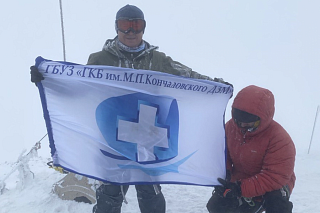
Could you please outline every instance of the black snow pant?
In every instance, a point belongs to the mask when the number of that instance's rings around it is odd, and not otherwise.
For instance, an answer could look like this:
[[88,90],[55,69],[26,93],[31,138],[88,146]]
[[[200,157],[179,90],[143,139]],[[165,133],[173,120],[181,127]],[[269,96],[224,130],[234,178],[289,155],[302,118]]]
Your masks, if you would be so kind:
[[[103,184],[96,190],[96,198],[97,202],[93,209],[93,213],[120,213],[122,205],[123,199],[123,195],[126,194],[130,185],[123,185],[123,193],[122,195],[121,188],[119,185],[111,185]],[[135,185],[139,206],[141,213],[165,213],[166,206],[164,197],[161,191],[160,185],[156,185],[160,193],[156,194],[155,190],[153,185]]]
[[293,205],[293,203],[289,201],[289,196],[283,196],[283,191],[279,190],[274,191],[270,192],[269,192],[264,195],[264,202],[263,207],[265,208],[266,212],[267,213],[292,213]]
[[264,196],[257,198],[253,198],[250,203],[243,198],[239,199],[232,199],[223,197],[214,192],[212,196],[209,200],[207,204],[207,208],[210,213],[260,213],[264,211],[267,213],[292,213],[293,206],[292,202],[289,201],[289,197],[288,192],[284,195],[283,189],[266,193]]

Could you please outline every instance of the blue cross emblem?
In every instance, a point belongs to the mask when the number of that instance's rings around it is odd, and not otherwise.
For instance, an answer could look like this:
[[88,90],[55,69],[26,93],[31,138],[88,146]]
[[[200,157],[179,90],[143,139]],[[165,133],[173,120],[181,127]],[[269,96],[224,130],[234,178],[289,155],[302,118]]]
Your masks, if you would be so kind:
[[166,161],[171,159],[177,156],[178,152],[179,113],[177,102],[174,98],[163,96],[156,96],[140,93],[132,94],[110,98],[100,103],[96,110],[96,118],[97,124],[108,145],[119,153],[117,155],[106,152],[104,154],[115,159],[126,160],[132,160],[142,164],[155,163]]

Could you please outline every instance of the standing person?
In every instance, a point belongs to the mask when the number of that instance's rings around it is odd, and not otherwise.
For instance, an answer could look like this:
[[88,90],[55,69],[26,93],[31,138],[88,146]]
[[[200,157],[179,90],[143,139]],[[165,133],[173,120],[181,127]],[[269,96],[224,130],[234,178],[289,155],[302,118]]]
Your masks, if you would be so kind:
[[288,200],[295,184],[294,164],[295,162],[295,147],[293,142],[289,135],[284,128],[273,119],[275,110],[274,103],[274,96],[269,90],[251,85],[241,90],[235,98],[232,107],[232,118],[226,123],[227,150],[227,179],[217,179],[223,185],[215,187],[212,196],[208,202],[207,207],[210,213],[258,213],[264,210],[268,213],[292,213],[293,204]]
[[[207,76],[202,75],[194,71],[190,68],[176,61],[174,61],[163,53],[158,51],[158,47],[151,45],[142,39],[146,27],[146,23],[143,12],[137,7],[132,5],[126,5],[119,10],[116,15],[115,28],[117,35],[114,39],[110,39],[106,41],[101,51],[94,53],[90,55],[87,64],[90,65],[104,65],[128,68],[150,70],[164,72],[180,76],[199,79],[213,80],[228,84],[220,79],[213,79]],[[96,204],[93,208],[93,213],[120,213],[123,200],[128,189],[129,185],[115,185],[107,183],[101,185],[96,191]],[[165,199],[161,191],[161,185],[144,184],[135,186],[137,193],[139,207],[142,213],[164,213],[166,209]],[[31,70],[31,82],[37,82],[43,80],[43,77],[36,67],[32,65]]]
[[[110,39],[105,42],[102,51],[97,52],[90,55],[87,64],[92,65],[106,65],[120,67],[158,71],[186,77],[212,80],[211,78],[202,75],[182,64],[173,60],[161,52],[157,51],[158,47],[153,46],[142,39],[146,27],[146,23],[143,12],[138,7],[131,5],[126,5],[119,10],[116,15],[115,26],[117,35],[114,39]],[[124,197],[128,189],[128,185],[118,186],[120,185],[102,184],[96,191],[97,204],[93,208],[93,213],[117,213],[121,212],[121,208]],[[165,213],[165,201],[160,185],[135,185],[139,206],[142,213]]]

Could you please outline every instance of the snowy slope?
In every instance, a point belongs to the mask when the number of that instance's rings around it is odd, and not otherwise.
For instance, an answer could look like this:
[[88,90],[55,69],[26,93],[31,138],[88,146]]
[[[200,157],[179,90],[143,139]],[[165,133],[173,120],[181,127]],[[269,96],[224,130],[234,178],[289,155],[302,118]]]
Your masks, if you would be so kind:
[[[29,160],[29,167],[35,177],[21,187],[19,183],[19,171],[14,172],[6,181],[6,189],[0,197],[0,213],[87,213],[92,211],[92,205],[70,201],[64,201],[60,199],[54,194],[51,193],[52,188],[52,184],[63,178],[64,175],[48,167],[46,163],[50,160],[50,156],[46,157],[36,156]],[[296,186],[291,198],[294,204],[294,213],[312,213],[319,212],[319,205],[318,201],[320,188],[319,182],[320,178],[320,170],[318,169],[320,161],[320,156],[315,154],[297,155],[295,169],[297,177]],[[167,213],[202,213],[206,212],[206,203],[210,196],[212,188],[199,186],[169,185],[162,185],[167,204]],[[134,187],[130,187],[127,196],[128,204],[123,204],[122,213],[139,213],[139,210]],[[3,180],[6,175],[12,170],[15,162],[0,162],[0,180]]]

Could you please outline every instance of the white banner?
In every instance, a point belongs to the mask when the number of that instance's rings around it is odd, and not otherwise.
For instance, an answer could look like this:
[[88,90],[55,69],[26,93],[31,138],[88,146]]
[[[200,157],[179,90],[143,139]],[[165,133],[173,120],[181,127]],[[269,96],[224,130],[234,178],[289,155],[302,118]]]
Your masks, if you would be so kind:
[[224,114],[227,103],[232,94],[233,90],[231,86],[216,82],[182,77],[160,72],[112,67],[107,66],[79,65],[66,62],[59,62],[51,61],[38,57],[36,61],[36,65],[45,78],[38,86],[43,107],[54,165],[63,167],[67,170],[106,182],[126,184],[153,183],[169,183],[203,185],[210,186],[218,184],[217,177],[225,177],[225,145]]

